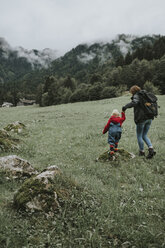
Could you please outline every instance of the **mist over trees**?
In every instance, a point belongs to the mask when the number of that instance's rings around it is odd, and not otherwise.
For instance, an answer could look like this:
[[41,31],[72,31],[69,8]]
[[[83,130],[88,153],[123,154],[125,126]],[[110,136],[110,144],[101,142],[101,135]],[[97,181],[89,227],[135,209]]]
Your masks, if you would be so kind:
[[120,96],[125,91],[129,89],[134,84],[151,91],[155,93],[165,94],[165,36],[146,36],[138,38],[124,35],[119,35],[118,39],[106,44],[100,43],[95,43],[90,46],[86,45],[80,45],[68,52],[62,57],[56,59],[50,64],[48,68],[40,68],[37,64],[32,66],[27,59],[18,57],[16,52],[12,51],[6,55],[4,50],[0,42],[0,105],[5,101],[12,102],[15,106],[20,98],[35,99],[40,106],[56,105],[57,104],[81,101],[89,101]]

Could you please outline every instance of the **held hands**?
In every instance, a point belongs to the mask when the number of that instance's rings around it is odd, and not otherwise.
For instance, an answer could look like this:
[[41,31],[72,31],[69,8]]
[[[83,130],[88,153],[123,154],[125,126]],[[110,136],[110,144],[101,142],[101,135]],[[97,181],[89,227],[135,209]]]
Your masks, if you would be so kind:
[[123,113],[124,111],[125,113],[126,109],[123,105],[122,110]]

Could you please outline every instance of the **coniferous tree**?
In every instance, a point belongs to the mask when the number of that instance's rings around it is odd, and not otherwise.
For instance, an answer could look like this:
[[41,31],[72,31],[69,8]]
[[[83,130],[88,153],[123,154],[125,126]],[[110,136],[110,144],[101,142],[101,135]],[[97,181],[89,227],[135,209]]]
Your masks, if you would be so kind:
[[125,65],[124,64],[124,57],[125,56],[121,55],[117,58],[116,63],[116,67],[121,66]]
[[76,83],[74,79],[69,76],[67,76],[63,81],[63,85],[65,88],[69,88],[71,91],[74,91],[76,87]]
[[165,37],[160,37],[159,39],[155,41],[153,48],[153,55],[155,56],[152,56],[156,59],[160,59],[165,53]]
[[132,61],[132,56],[130,52],[129,51],[126,55],[124,62],[125,65],[129,65]]
[[43,89],[44,85],[43,84],[39,84],[37,88],[36,95],[36,103],[40,105],[38,106],[42,106],[42,99]]
[[165,94],[165,54],[159,61],[155,62],[155,72],[153,77],[153,81],[154,85],[159,87],[160,92],[163,94]]
[[90,87],[88,92],[89,98],[89,100],[97,100],[101,99],[101,92],[103,88],[102,84],[99,82],[96,83],[92,86]]

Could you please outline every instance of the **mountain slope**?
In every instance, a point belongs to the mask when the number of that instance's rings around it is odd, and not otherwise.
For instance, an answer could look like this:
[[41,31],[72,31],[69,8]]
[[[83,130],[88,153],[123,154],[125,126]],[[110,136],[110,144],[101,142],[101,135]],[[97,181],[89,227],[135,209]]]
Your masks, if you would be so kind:
[[58,57],[57,52],[50,49],[44,49],[43,51],[39,51],[34,49],[30,51],[21,47],[13,48],[10,46],[4,38],[0,38],[0,81],[3,82],[7,82],[11,80],[17,80],[22,77],[28,73],[30,73],[35,70],[39,70],[43,68],[48,68],[51,62]]
[[149,36],[137,37],[123,34],[116,37],[116,39],[110,42],[106,42],[95,43],[91,45],[85,44],[81,44],[74,48],[63,56],[59,58],[52,62],[51,66],[49,69],[50,73],[60,76],[65,76],[69,74],[73,77],[80,81],[86,79],[88,74],[97,72],[101,68],[108,64],[108,66],[113,68],[118,60],[122,55],[123,59],[126,55],[126,54],[135,52],[137,49],[147,45],[152,47],[154,43],[160,36]]
[[[56,77],[57,81],[59,77],[65,78],[69,76],[75,79],[78,86],[83,83],[92,84],[95,82],[104,82],[104,85],[113,86],[116,81],[119,86],[120,82],[127,83],[127,87],[132,84],[133,76],[137,77],[136,73],[132,76],[130,73],[132,80],[128,80],[128,73],[126,69],[122,80],[119,66],[123,68],[132,63],[134,59],[140,60],[145,59],[149,61],[156,59],[158,60],[165,54],[165,37],[160,35],[144,36],[140,37],[122,34],[117,36],[114,40],[107,42],[102,42],[90,44],[81,44],[69,51],[64,56],[59,57],[57,52],[47,49],[40,51],[34,49],[30,51],[20,47],[18,48],[13,48],[6,42],[4,38],[0,38],[0,102],[7,100],[13,101],[13,95],[20,95],[23,97],[35,97],[36,91],[39,84],[44,84],[47,77],[52,76]],[[159,61],[157,61],[157,64],[147,65],[148,71],[142,82],[146,80],[153,81],[154,84],[159,86],[163,89],[162,92],[164,92],[164,69],[161,70],[164,59],[159,67]],[[158,72],[157,68],[160,69],[159,75],[154,75],[154,70]],[[133,66],[135,71],[137,66],[134,64]],[[155,69],[150,70],[150,66]],[[133,69],[129,68],[129,72]],[[151,73],[151,76],[146,76]]]

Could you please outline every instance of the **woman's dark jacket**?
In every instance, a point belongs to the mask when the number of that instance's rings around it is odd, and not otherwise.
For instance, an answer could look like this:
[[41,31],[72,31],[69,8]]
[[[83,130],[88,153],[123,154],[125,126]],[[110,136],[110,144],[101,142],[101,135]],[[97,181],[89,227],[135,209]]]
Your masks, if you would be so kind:
[[134,120],[136,124],[140,123],[148,119],[149,119],[146,115],[142,107],[141,106],[140,98],[139,93],[140,92],[138,92],[134,94],[131,99],[132,101],[124,106],[123,109],[123,111],[127,109],[127,108],[131,108],[134,107]]

